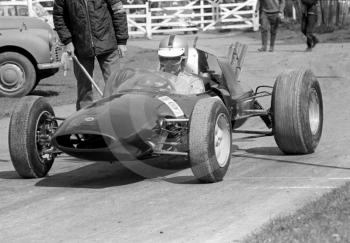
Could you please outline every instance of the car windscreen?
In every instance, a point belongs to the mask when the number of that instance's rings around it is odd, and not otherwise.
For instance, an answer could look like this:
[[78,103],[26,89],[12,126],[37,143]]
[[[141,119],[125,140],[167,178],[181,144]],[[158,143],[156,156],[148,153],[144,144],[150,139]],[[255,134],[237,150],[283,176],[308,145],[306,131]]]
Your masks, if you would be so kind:
[[117,93],[127,91],[157,91],[173,93],[177,93],[176,88],[172,84],[172,80],[175,80],[177,78],[175,75],[168,73],[153,70],[141,69],[127,68],[123,68],[119,73],[114,79],[109,81],[114,83],[112,87],[114,88],[113,93]]

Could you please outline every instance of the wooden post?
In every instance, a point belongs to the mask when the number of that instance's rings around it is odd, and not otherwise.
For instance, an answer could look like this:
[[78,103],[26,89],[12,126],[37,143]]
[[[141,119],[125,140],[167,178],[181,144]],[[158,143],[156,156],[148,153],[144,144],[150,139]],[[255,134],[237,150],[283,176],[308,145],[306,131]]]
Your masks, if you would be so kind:
[[205,11],[204,10],[204,0],[200,0],[200,10],[201,18],[200,16],[201,20],[201,29],[204,29],[204,18],[205,20],[204,15]]
[[35,13],[33,8],[33,4],[32,0],[27,0],[28,10],[28,12],[29,16],[33,17],[34,15],[36,18],[36,13]]
[[253,8],[252,6],[253,14],[252,19],[253,27],[253,31],[258,31],[259,29],[259,12],[256,8],[257,4],[257,0],[253,1]]
[[152,20],[151,5],[151,1],[148,1],[148,4],[147,2],[145,3],[146,15],[146,36],[148,39],[152,39]]
[[297,19],[296,14],[296,10],[294,6],[292,6],[292,17],[294,21]]

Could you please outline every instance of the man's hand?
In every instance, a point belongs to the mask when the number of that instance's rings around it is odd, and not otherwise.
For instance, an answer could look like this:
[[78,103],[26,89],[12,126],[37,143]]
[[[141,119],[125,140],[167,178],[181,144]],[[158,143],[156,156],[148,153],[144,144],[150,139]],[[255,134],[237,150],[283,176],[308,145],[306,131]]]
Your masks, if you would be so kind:
[[282,20],[284,19],[284,13],[282,12],[281,11],[278,15],[279,19]]
[[70,63],[74,54],[74,46],[72,42],[68,43],[70,44],[65,45],[61,58],[61,62],[64,70],[64,76],[66,76],[68,71],[69,71],[71,63],[70,65]]
[[69,43],[65,46],[64,51],[68,53],[70,55],[74,55],[74,50],[75,50],[74,46],[72,42]]
[[119,58],[120,56],[121,58],[126,56],[127,52],[127,48],[126,45],[118,45]]

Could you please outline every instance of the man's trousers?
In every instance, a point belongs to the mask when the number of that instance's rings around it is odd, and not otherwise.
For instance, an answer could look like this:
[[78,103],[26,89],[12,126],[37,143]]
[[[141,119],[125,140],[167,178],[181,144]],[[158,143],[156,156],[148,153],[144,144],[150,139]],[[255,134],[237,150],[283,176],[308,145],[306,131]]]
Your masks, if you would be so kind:
[[[77,80],[77,96],[76,109],[78,110],[89,104],[93,101],[93,97],[92,84],[78,65],[74,61],[74,73]],[[103,76],[104,82],[106,83],[111,73],[116,71],[120,69],[119,56],[118,50],[115,50],[112,52],[96,56],[98,62]],[[95,57],[82,57],[76,56],[80,62],[85,68],[92,78],[94,69]]]

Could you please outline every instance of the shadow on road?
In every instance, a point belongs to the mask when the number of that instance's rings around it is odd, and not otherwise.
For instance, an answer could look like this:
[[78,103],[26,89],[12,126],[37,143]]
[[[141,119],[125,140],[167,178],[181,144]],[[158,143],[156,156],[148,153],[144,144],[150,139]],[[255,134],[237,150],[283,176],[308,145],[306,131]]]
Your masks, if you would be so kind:
[[[248,158],[263,160],[276,162],[280,163],[284,163],[300,165],[312,166],[316,167],[327,168],[335,169],[350,170],[350,167],[335,166],[333,165],[318,164],[303,162],[297,160],[298,157],[298,159],[302,157],[309,158],[310,155],[286,155],[281,152],[278,147],[255,147],[257,148],[252,148],[244,150],[240,149],[236,149],[238,150],[247,152],[247,154],[239,154],[235,155],[235,154],[232,155],[233,157]],[[290,160],[276,158],[262,157],[257,155],[268,156],[278,156],[278,157],[282,156],[288,158],[296,158],[296,160]]]
[[309,53],[311,52],[307,52],[304,50],[280,50],[280,52],[295,53],[299,53],[297,52],[302,53]]
[[165,178],[164,180],[171,183],[178,184],[202,184],[193,176],[175,176],[177,177]]
[[0,174],[0,179],[20,179],[21,177],[14,171],[1,171]]
[[31,95],[34,95],[46,97],[58,96],[59,94],[58,92],[50,90],[35,90],[31,92]]
[[[178,158],[170,158],[160,158],[141,161],[127,162],[122,163],[118,162],[112,164],[101,162],[90,164],[68,172],[54,174],[45,178],[44,178],[35,184],[36,186],[45,187],[61,187],[84,188],[88,188],[97,189],[127,185],[139,182],[148,179],[159,178],[173,174],[182,170],[188,168],[188,161],[181,160]],[[183,177],[179,179],[174,178],[170,179],[166,178],[161,179],[168,182],[182,184],[186,182]],[[194,178],[191,177],[187,179],[187,183],[193,183]]]
[[252,148],[245,150],[248,153],[260,155],[266,155],[277,156],[284,155],[282,151],[277,147],[254,147],[256,148]]

